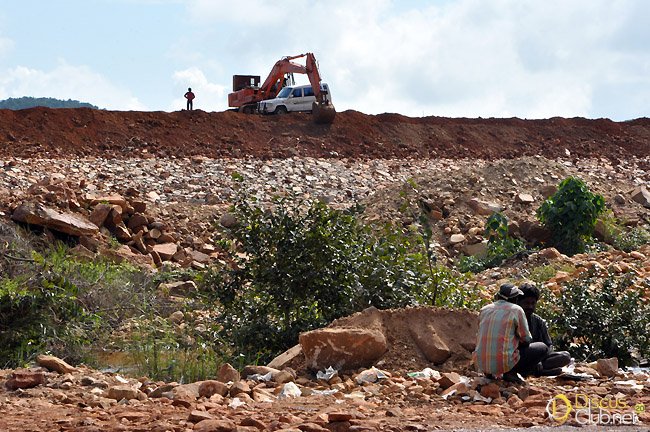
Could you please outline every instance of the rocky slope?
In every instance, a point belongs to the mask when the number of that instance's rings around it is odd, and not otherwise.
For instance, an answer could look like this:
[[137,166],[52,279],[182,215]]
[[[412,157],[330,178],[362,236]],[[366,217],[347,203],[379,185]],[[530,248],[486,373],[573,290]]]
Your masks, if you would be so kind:
[[[121,112],[35,108],[16,112],[0,110],[0,211],[4,224],[19,220],[46,226],[45,235],[56,236],[62,231],[82,240],[79,254],[106,253],[109,237],[117,237],[122,247],[112,252],[145,265],[204,266],[219,257],[215,227],[237,195],[245,193],[267,204],[273,195],[291,195],[306,199],[321,199],[339,208],[363,203],[367,220],[387,220],[407,225],[416,220],[415,213],[424,210],[432,223],[439,256],[449,263],[481,242],[486,214],[496,207],[503,210],[519,235],[526,236],[524,227],[533,220],[535,210],[561,180],[572,174],[583,178],[593,190],[604,195],[612,214],[631,227],[650,224],[650,119],[626,122],[555,118],[550,120],[409,118],[393,114],[370,116],[351,111],[340,113],[332,126],[312,125],[307,115],[258,117],[229,113],[182,112],[168,113]],[[426,430],[467,426],[475,428],[512,427],[551,424],[543,415],[547,400],[561,390],[621,398],[648,405],[648,375],[627,373],[600,374],[584,366],[597,380],[584,382],[535,379],[520,387],[488,382],[465,371],[465,376],[408,377],[404,370],[416,371],[428,366],[427,359],[414,354],[413,341],[402,339],[406,328],[397,326],[386,334],[392,350],[379,366],[394,374],[375,383],[356,382],[358,371],[325,382],[293,376],[288,382],[263,383],[245,379],[209,395],[199,395],[199,386],[178,389],[178,385],[128,379],[83,368],[0,372],[0,427],[4,430],[170,430]],[[576,274],[595,265],[635,271],[640,280],[650,276],[650,248],[631,253],[611,252],[567,258],[549,249],[477,276],[476,281],[489,293],[502,280],[522,280],[535,265],[570,264]],[[289,381],[298,384],[302,397],[280,397]],[[557,287],[573,275],[559,273],[547,286]],[[12,380],[36,380],[35,386],[5,386]]]

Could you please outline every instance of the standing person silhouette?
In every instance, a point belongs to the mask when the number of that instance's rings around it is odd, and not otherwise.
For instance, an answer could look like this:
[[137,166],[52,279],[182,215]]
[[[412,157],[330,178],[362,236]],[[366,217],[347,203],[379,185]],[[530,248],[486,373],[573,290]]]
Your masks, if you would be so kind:
[[187,100],[187,110],[193,110],[193,101],[195,97],[195,94],[193,93],[191,88],[188,88],[188,90],[185,94],[184,96]]

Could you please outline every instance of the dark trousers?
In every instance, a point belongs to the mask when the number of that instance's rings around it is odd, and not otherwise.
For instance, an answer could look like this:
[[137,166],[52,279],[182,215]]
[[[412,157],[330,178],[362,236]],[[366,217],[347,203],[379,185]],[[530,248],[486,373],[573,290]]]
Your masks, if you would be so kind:
[[538,373],[539,369],[541,369],[541,362],[549,355],[549,349],[547,345],[542,342],[533,342],[526,346],[520,346],[519,351],[520,355],[520,359],[516,366],[513,368],[513,372],[517,372],[524,376],[531,375]]
[[562,367],[569,365],[571,361],[571,355],[566,351],[550,351],[548,355],[542,360],[542,369],[539,375],[550,376],[554,376],[558,375],[562,373]]
[[187,100],[187,110],[192,110],[193,108],[193,101],[191,100]]

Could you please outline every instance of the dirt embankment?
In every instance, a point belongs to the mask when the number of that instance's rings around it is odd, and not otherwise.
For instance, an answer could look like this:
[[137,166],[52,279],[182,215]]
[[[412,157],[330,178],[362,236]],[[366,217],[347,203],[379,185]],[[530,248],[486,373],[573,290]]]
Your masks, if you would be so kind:
[[608,119],[554,118],[544,120],[443,118],[437,117],[411,118],[396,114],[367,115],[354,111],[339,112],[333,125],[315,125],[308,114],[294,114],[283,116],[262,116],[223,112],[209,113],[201,111],[149,112],[34,108],[20,111],[0,110],[0,148],[5,156],[26,157],[52,157],[104,155],[110,157],[123,157],[149,155],[160,157],[202,155],[209,157],[279,158],[297,156],[336,158],[476,158],[485,159],[510,158],[536,154],[552,158],[569,156],[577,158],[600,156],[615,161],[631,156],[646,156],[650,154],[650,119],[645,118],[624,122],[614,122]]

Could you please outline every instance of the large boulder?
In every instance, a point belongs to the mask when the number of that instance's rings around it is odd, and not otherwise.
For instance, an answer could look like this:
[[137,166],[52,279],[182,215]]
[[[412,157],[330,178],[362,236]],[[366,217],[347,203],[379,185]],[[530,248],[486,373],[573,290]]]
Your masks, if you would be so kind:
[[387,351],[387,342],[383,333],[377,330],[358,328],[325,328],[302,333],[298,339],[305,355],[307,368],[324,369],[331,366],[340,370],[348,370],[372,366]]
[[50,229],[56,231],[75,236],[93,235],[99,232],[99,228],[84,217],[76,214],[60,212],[52,208],[47,207],[40,203],[34,202],[25,202],[15,209],[12,215],[14,221],[45,227]]
[[57,357],[49,355],[42,354],[37,356],[36,360],[37,364],[49,370],[58,372],[62,374],[75,372],[77,369],[69,364],[63,360]]

